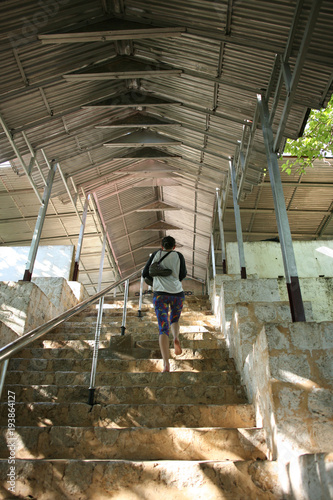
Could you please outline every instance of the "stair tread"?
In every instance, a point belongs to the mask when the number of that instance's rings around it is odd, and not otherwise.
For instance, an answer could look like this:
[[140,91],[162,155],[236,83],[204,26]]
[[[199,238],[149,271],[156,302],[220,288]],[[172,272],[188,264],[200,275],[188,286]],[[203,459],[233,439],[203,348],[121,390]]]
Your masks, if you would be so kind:
[[7,446],[13,439],[17,438],[16,458],[33,458],[37,456],[42,456],[50,458],[76,458],[83,457],[87,459],[99,458],[148,459],[153,460],[162,459],[166,460],[223,459],[235,460],[266,459],[267,453],[263,430],[255,428],[242,428],[244,429],[213,427],[200,428],[170,427],[148,428],[136,427],[118,428],[59,426],[40,427],[24,426],[18,426],[14,432],[6,439],[1,439],[0,450],[1,455],[9,454]]
[[[145,404],[96,404],[92,406],[85,402],[16,402],[16,425],[36,425],[40,426],[47,425],[66,425],[83,426],[122,427],[133,426],[140,427],[167,427],[171,421],[174,427],[235,427],[239,428],[255,426],[255,414],[253,405],[248,403],[210,404],[184,404],[162,403],[157,405]],[[0,403],[0,424],[6,427],[8,420],[8,408],[7,403]]]
[[[95,389],[95,401],[98,403],[135,403],[140,402],[153,405],[170,402],[177,403],[189,403],[194,402],[202,404],[216,403],[244,403],[248,401],[241,385],[224,384],[223,388],[217,385],[198,385],[189,384],[181,386],[151,386],[143,385],[121,386],[97,386]],[[41,385],[34,385],[12,384],[5,387],[16,394],[16,401],[73,401],[85,399],[89,393],[88,385],[64,386],[47,384]]]
[[[64,498],[73,498],[73,484],[76,485],[75,497],[84,500],[92,498],[110,498],[114,496],[119,500],[136,500],[140,498],[162,498],[166,500],[187,500],[193,498],[200,500],[280,500],[284,498],[278,483],[278,463],[260,460],[234,461],[224,460],[168,461],[164,460],[152,461],[98,459],[82,461],[78,459],[42,459],[17,460],[16,465],[17,477],[15,494],[25,497],[27,484],[34,484],[34,496],[46,500],[64,500]],[[0,477],[3,482],[7,482],[8,466],[8,459],[0,460]],[[77,480],[80,475],[80,487]]]

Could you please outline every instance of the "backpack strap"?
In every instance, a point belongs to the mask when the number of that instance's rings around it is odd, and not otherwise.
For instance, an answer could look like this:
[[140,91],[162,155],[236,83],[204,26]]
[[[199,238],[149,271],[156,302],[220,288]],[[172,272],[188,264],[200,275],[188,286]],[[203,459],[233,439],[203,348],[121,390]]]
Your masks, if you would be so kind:
[[161,258],[158,262],[159,265],[166,257],[167,257],[169,253],[170,253],[172,252],[168,252],[163,256]]

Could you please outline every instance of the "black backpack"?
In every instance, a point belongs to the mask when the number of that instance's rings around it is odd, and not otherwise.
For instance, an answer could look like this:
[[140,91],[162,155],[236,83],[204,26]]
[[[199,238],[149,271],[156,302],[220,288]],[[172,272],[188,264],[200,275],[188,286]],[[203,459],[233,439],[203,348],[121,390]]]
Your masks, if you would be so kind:
[[149,267],[149,277],[145,278],[144,278],[146,283],[151,286],[153,285],[153,277],[160,276],[168,276],[172,274],[172,270],[167,268],[163,268],[160,264],[168,255],[171,252],[169,252],[162,256],[160,260],[151,264]]

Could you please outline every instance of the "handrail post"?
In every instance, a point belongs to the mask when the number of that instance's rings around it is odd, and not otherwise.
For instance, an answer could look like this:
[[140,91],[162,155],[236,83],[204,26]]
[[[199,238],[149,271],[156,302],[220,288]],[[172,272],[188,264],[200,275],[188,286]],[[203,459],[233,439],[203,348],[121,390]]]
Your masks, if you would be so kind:
[[212,260],[213,276],[214,281],[216,277],[216,273],[215,256],[214,240],[214,236],[212,231],[211,236],[211,256]]
[[[95,382],[96,376],[98,355],[100,339],[101,327],[102,323],[104,300],[104,295],[99,300],[99,306],[96,325],[95,337],[93,357],[89,390],[89,397],[88,404],[93,405],[94,403]],[[98,283],[98,293],[101,289],[103,268],[105,254],[106,240],[106,233],[104,233],[104,236],[100,261],[100,265]]]
[[141,308],[142,308],[143,292],[143,287],[144,279],[142,274],[141,273],[140,288],[139,305],[138,313],[138,317],[142,317]]
[[125,282],[124,299],[124,303],[123,314],[121,330],[121,335],[123,335],[125,334],[126,324],[127,304],[128,294],[129,284],[129,280],[126,280]]
[[91,373],[89,391],[89,395],[88,404],[93,406],[94,402],[95,382],[96,377],[97,363],[98,354],[100,338],[102,319],[103,313],[104,299],[103,295],[99,300],[98,313],[96,327],[95,339],[93,356]]
[[1,397],[4,386],[6,374],[9,362],[9,359],[5,359],[1,365],[0,384],[0,399]]

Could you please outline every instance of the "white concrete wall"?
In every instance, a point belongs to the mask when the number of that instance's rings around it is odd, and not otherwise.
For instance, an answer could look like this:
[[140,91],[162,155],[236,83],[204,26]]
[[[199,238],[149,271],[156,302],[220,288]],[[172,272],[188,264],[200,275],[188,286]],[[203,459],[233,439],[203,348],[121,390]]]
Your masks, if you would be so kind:
[[[329,277],[333,277],[333,241],[319,240],[315,241],[294,241],[293,244],[297,268],[299,277],[309,278],[313,277],[317,278],[321,276]],[[284,270],[280,243],[264,241],[258,242],[244,242],[244,250],[247,274],[253,274],[260,278],[276,278],[279,276],[284,276]],[[240,270],[238,250],[237,242],[231,242],[226,244],[226,252],[227,268],[228,274],[239,274]]]
[[[68,245],[39,246],[33,272],[32,277],[59,277],[71,280],[71,271],[75,256],[74,253],[74,246]],[[0,281],[18,281],[23,279],[30,247],[0,247]]]

